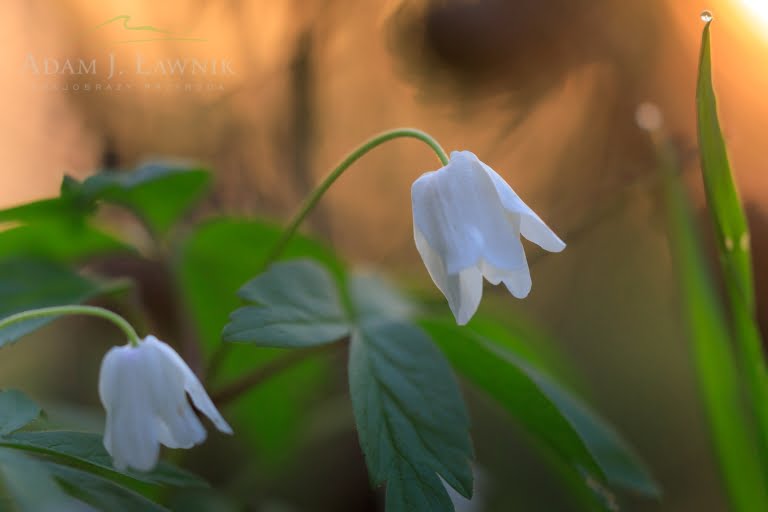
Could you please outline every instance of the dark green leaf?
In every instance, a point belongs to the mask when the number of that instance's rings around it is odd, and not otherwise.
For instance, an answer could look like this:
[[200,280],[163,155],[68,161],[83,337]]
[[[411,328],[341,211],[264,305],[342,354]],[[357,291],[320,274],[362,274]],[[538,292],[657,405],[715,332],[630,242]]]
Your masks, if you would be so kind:
[[230,323],[224,328],[223,337],[226,341],[239,342],[249,342],[255,345],[286,348],[305,347],[332,342],[344,337],[350,329],[336,286],[331,275],[320,265],[310,260],[295,260],[271,265],[267,271],[250,281],[240,289],[239,296],[249,302],[257,304],[238,309],[230,316]]
[[0,439],[0,445],[47,455],[67,463],[78,463],[82,468],[108,476],[112,476],[120,474],[137,481],[158,485],[165,485],[181,487],[194,486],[203,486],[208,485],[198,477],[192,474],[161,462],[152,472],[124,471],[118,471],[113,467],[111,458],[104,448],[101,436],[96,434],[80,432],[60,431],[38,431],[34,432],[17,432],[4,438]]
[[95,202],[101,200],[126,207],[142,218],[154,232],[163,233],[199,198],[206,189],[209,179],[209,172],[205,169],[172,163],[157,162],[145,164],[132,171],[105,171],[90,177],[78,186],[72,183],[63,188],[64,196],[76,198],[81,202]]
[[27,425],[39,417],[41,410],[38,405],[28,398],[22,392],[15,390],[8,390],[0,392],[0,437],[15,431]]
[[7,504],[2,510],[17,510],[25,512],[74,512],[83,509],[82,504],[66,495],[54,480],[43,463],[15,450],[0,448],[0,488]]
[[46,467],[68,494],[104,512],[123,511],[167,512],[167,509],[151,501],[137,492],[123,487],[112,481],[87,472],[53,463],[46,463]]
[[[4,318],[12,314],[31,309],[60,305],[75,304],[85,301],[99,292],[99,286],[60,265],[31,261],[10,261],[0,262],[0,318]],[[17,340],[51,321],[54,317],[27,320],[10,325],[0,331],[0,347]]]
[[457,327],[454,323],[424,319],[421,324],[432,336],[454,366],[473,383],[483,389],[498,401],[534,436],[574,467],[600,478],[604,478],[611,484],[652,496],[659,496],[659,489],[632,451],[608,426],[576,399],[553,381],[510,350],[490,342],[467,328]]
[[472,495],[472,474],[470,462],[474,454],[468,432],[469,420],[451,369],[441,354],[420,329],[408,324],[374,321],[361,323],[353,334],[350,349],[349,374],[351,394],[359,438],[373,482],[377,484],[387,483],[387,511],[453,510],[448,496],[437,475],[467,498]]
[[0,211],[0,222],[13,222],[32,223],[54,221],[79,222],[88,211],[79,208],[75,202],[68,198],[57,197],[35,201],[23,204]]
[[[278,226],[264,222],[228,219],[218,219],[201,225],[184,245],[180,260],[180,283],[186,305],[198,329],[205,354],[209,356],[221,345],[221,334],[230,313],[242,304],[237,294],[240,287],[264,268],[264,260],[283,230]],[[310,398],[316,394],[327,374],[327,366],[322,359],[311,359],[272,379],[240,398],[230,406],[233,421],[243,426],[239,430],[256,446],[254,452],[263,463],[275,464],[287,460],[295,451],[296,439],[302,428],[301,420],[306,417],[306,409]],[[256,349],[250,345],[227,344],[229,348],[214,381],[219,387],[284,355],[283,349]],[[343,280],[344,268],[332,252],[317,242],[298,235],[288,246],[283,254],[284,258],[310,257],[323,262],[337,280]]]
[[23,258],[33,258],[64,263],[76,263],[92,257],[115,253],[135,250],[115,238],[84,223],[51,220],[44,222],[20,226],[0,232],[0,260]]

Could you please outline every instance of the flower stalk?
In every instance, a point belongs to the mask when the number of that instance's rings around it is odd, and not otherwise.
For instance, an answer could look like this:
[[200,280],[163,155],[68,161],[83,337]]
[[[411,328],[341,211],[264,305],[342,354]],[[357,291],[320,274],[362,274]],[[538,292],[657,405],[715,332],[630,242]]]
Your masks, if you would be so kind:
[[85,315],[98,317],[110,321],[123,331],[131,345],[135,347],[138,346],[140,340],[134,328],[121,316],[113,312],[103,308],[93,306],[77,305],[65,305],[34,309],[21,312],[7,317],[0,321],[0,330],[18,322],[35,319],[68,315]]
[[373,136],[351,152],[340,162],[312,192],[304,201],[283,232],[281,236],[273,247],[264,263],[265,266],[277,259],[297,231],[300,225],[335,181],[353,164],[363,156],[373,149],[384,143],[397,138],[414,138],[420,140],[429,146],[436,154],[443,165],[448,165],[449,157],[437,141],[430,135],[417,129],[409,128],[397,128]]

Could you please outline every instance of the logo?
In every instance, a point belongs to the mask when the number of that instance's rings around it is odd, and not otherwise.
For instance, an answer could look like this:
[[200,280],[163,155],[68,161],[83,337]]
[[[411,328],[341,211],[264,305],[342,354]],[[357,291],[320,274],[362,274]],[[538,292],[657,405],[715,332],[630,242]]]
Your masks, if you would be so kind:
[[[86,56],[43,56],[30,53],[23,60],[23,71],[33,87],[42,90],[77,93],[106,92],[210,92],[223,91],[237,74],[231,60],[225,57],[210,57],[210,51],[203,57],[195,53],[195,48],[208,42],[208,38],[149,25],[141,25],[133,22],[132,16],[122,14],[109,18],[93,27],[93,32],[101,37],[109,37],[108,46],[100,55]],[[163,56],[162,45],[168,41],[192,43],[188,45],[181,45],[182,53],[171,57]],[[153,42],[160,47],[152,47]]]
[[138,34],[132,38],[112,41],[116,44],[137,43],[157,41],[176,41],[199,42],[207,42],[205,38],[174,35],[171,31],[167,30],[159,29],[151,25],[135,26],[130,25],[131,16],[127,15],[118,15],[94,26],[96,30],[116,23],[122,20],[122,28],[126,31],[137,32],[146,34],[146,37],[140,37],[144,34]]

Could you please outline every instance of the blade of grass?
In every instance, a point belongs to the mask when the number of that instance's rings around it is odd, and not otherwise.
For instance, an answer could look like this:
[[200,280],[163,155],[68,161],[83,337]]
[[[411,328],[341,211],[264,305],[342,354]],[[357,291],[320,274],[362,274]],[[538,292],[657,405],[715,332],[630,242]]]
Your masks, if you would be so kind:
[[749,232],[746,217],[733,179],[726,148],[717,114],[717,104],[712,81],[710,31],[711,22],[707,22],[703,30],[696,97],[698,121],[698,131],[702,173],[709,210],[715,227],[717,243],[740,365],[745,375],[751,408],[759,427],[759,448],[763,463],[768,468],[768,380],[761,338],[754,317],[754,291]]
[[722,306],[718,301],[714,285],[711,280],[696,232],[689,200],[678,177],[679,173],[674,151],[671,146],[660,144],[660,158],[664,174],[666,199],[670,229],[669,236],[680,281],[684,316],[688,327],[695,369],[721,471],[733,510],[737,512],[749,512],[757,510],[768,510],[768,494],[765,483],[765,476],[754,433],[744,411],[737,366],[729,341],[729,330]]

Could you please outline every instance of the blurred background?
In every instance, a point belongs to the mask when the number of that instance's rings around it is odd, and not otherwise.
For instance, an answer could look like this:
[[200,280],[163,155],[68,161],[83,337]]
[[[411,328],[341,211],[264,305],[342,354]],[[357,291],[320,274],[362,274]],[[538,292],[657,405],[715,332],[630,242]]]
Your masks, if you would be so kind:
[[[326,171],[349,150],[373,133],[396,126],[416,126],[435,136],[447,150],[469,149],[498,171],[570,246],[563,254],[551,256],[531,252],[534,292],[523,302],[490,288],[484,310],[519,319],[541,331],[546,350],[556,354],[561,375],[636,447],[666,491],[661,503],[620,496],[623,509],[635,511],[717,511],[727,509],[713,461],[678,311],[653,148],[634,120],[638,104],[653,103],[663,114],[666,131],[677,144],[696,203],[703,206],[696,151],[694,93],[702,9],[713,11],[713,63],[722,121],[737,178],[750,213],[760,305],[768,298],[768,217],[764,206],[768,191],[764,145],[768,81],[768,2],[761,0],[581,0],[303,1],[179,0],[168,1],[4,0],[0,26],[0,208],[56,194],[64,172],[83,178],[101,167],[130,167],[151,156],[176,156],[201,161],[214,170],[214,191],[197,214],[261,215],[284,220]],[[410,183],[438,165],[430,150],[404,139],[372,152],[333,187],[305,227],[354,263],[380,269],[397,281],[433,293],[412,241]],[[376,510],[381,494],[369,490],[364,466],[352,427],[331,428],[319,421],[305,430],[322,430],[321,442],[304,432],[299,456],[261,464],[258,449],[248,453],[256,461],[234,479],[225,467],[232,445],[193,452],[190,463],[252,510]],[[568,511],[569,499],[554,473],[508,417],[486,399],[469,390],[484,510]],[[105,345],[90,348],[62,328],[42,332],[31,343],[5,351],[0,363],[0,385],[27,388],[42,400],[79,404],[67,413],[82,418],[98,413],[94,382]],[[131,267],[153,298],[163,294],[163,285],[151,272]],[[326,416],[350,417],[346,403],[341,399],[325,408]],[[152,26],[155,30],[131,31],[134,26]]]

